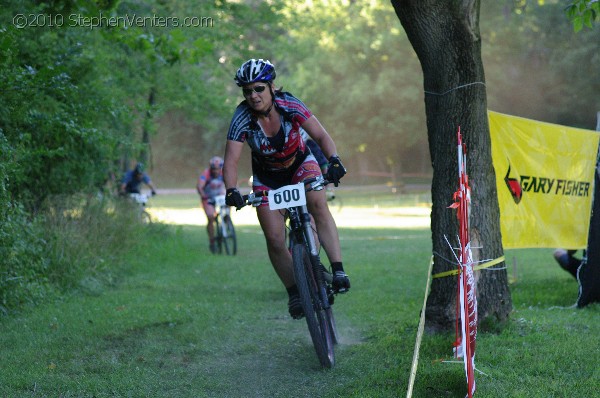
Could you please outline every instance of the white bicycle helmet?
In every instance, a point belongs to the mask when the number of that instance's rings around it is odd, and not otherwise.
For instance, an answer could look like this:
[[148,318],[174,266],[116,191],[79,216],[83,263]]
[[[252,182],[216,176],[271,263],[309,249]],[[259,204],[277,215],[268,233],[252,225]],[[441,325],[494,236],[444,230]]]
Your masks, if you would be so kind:
[[211,158],[209,162],[209,166],[212,168],[222,168],[224,162],[222,158],[218,156],[215,156]]
[[275,79],[276,75],[275,67],[269,60],[257,59],[250,59],[242,64],[242,65],[238,70],[234,79],[239,87],[256,82],[269,82]]

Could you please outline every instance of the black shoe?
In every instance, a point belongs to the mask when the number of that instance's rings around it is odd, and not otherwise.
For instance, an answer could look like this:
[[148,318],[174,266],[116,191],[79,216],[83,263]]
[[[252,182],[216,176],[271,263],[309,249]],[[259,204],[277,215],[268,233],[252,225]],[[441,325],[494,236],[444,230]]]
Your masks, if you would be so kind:
[[343,271],[335,271],[333,278],[332,285],[335,293],[346,293],[350,288],[350,281],[348,275]]
[[214,243],[210,243],[209,248],[210,252],[214,254],[217,252],[216,244]]
[[291,317],[294,319],[300,319],[304,317],[304,311],[301,304],[300,295],[296,294],[289,297],[288,305],[288,309]]

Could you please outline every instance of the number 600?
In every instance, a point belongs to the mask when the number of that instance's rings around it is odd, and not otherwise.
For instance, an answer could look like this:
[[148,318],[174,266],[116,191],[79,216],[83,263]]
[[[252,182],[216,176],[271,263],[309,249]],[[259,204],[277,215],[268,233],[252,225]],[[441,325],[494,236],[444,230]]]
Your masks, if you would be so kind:
[[300,191],[297,189],[294,189],[290,190],[286,190],[282,192],[275,193],[273,197],[276,204],[281,204],[283,200],[284,202],[297,201],[300,199]]

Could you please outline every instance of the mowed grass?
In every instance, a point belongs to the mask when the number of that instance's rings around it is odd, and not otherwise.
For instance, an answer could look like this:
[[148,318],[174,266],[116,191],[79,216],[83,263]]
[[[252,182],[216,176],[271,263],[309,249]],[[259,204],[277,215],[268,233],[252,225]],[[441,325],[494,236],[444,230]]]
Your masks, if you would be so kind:
[[[132,248],[126,272],[119,285],[85,295],[80,293],[2,320],[0,335],[3,356],[0,365],[0,397],[397,397],[406,395],[431,252],[430,230],[426,229],[342,228],[340,233],[346,268],[352,279],[351,293],[337,297],[334,308],[341,341],[336,350],[336,366],[329,371],[320,368],[304,321],[293,321],[287,313],[287,295],[267,260],[264,240],[257,226],[238,226],[239,244],[237,257],[210,255],[207,250],[204,226],[152,226],[136,248]],[[476,366],[477,397],[597,397],[600,390],[599,353],[600,306],[573,309],[577,296],[577,282],[555,264],[549,249],[506,251],[515,310],[505,328],[479,332],[477,343]],[[413,397],[465,397],[466,389],[464,369],[461,363],[452,363],[453,332],[423,336]]]

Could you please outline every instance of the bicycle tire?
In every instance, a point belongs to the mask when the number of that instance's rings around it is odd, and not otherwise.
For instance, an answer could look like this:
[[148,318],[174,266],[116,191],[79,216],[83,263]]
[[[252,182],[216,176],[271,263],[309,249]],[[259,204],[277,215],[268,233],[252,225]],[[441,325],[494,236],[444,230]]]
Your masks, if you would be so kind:
[[152,224],[152,218],[150,214],[147,211],[143,210],[140,215],[141,221],[144,224],[148,224],[146,225]]
[[295,243],[292,248],[292,254],[294,270],[294,275],[300,296],[302,305],[312,341],[316,351],[318,359],[323,367],[330,368],[334,366],[335,362],[333,336],[328,315],[326,311],[321,304],[317,283],[314,277],[312,265],[308,254],[304,244]]
[[222,234],[220,217],[218,215],[215,219],[215,226],[214,224],[215,230],[215,250],[214,254],[221,254],[223,250],[223,238]]
[[[337,327],[335,322],[335,318],[333,314],[333,309],[332,305],[333,301],[333,290],[330,284],[326,282],[320,287],[321,293],[321,297],[327,297],[327,304],[325,307],[325,318],[329,326],[329,330],[331,337],[333,346],[339,343],[339,336],[337,331]],[[320,269],[323,265],[319,265],[316,269]]]
[[326,311],[327,315],[327,319],[329,323],[332,342],[334,344],[338,344],[339,342],[339,336],[338,334],[334,316],[333,314],[332,307],[329,307]]
[[222,239],[224,248],[227,255],[235,255],[237,252],[237,241],[234,227],[230,217],[226,216],[225,217],[222,222]]

